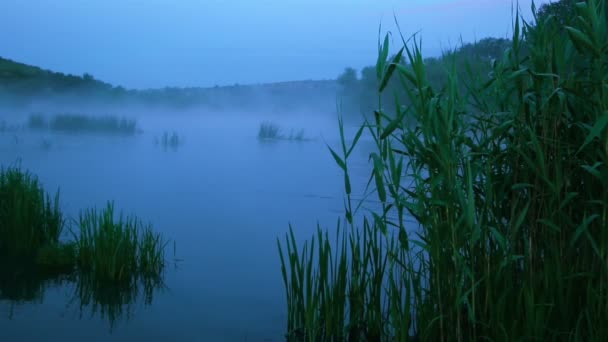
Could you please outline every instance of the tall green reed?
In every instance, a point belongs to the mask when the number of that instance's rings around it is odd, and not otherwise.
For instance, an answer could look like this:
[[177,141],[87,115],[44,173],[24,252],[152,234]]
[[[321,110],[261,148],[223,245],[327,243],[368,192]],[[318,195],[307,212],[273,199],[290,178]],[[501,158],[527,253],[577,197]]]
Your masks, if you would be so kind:
[[[288,338],[292,340],[478,340],[603,340],[608,334],[604,319],[608,314],[608,100],[606,96],[608,72],[608,41],[604,2],[592,0],[577,5],[577,16],[564,37],[556,20],[551,17],[532,25],[517,17],[511,46],[501,59],[494,62],[488,79],[471,74],[463,92],[455,58],[447,66],[449,79],[440,90],[429,85],[419,43],[402,40],[403,48],[389,61],[389,35],[380,46],[376,72],[381,93],[391,79],[397,79],[410,104],[406,108],[397,103],[394,113],[385,113],[380,102],[373,121],[364,125],[376,143],[376,151],[370,154],[371,170],[369,190],[382,204],[382,209],[365,215],[362,228],[354,224],[347,157],[361,134],[359,130],[351,147],[347,148],[341,123],[342,156],[330,150],[345,176],[347,225],[339,232],[334,250],[322,232],[299,248],[292,230],[285,243],[286,251],[279,245],[288,306]],[[406,213],[414,217],[419,225],[406,227]],[[328,325],[325,317],[341,317]],[[369,237],[359,244],[359,235]]]
[[34,261],[39,250],[48,245],[57,245],[64,226],[64,220],[59,207],[59,191],[52,197],[44,190],[36,177],[28,172],[15,167],[0,170],[0,256],[16,259]]
[[135,217],[120,215],[116,217],[113,203],[109,202],[103,210],[89,209],[81,212],[78,224],[80,234],[75,234],[77,249],[77,263],[82,273],[89,275],[99,283],[108,284],[130,284],[136,282],[141,278],[161,278],[165,263],[164,254],[166,243],[161,235],[153,231],[150,225],[145,225]]

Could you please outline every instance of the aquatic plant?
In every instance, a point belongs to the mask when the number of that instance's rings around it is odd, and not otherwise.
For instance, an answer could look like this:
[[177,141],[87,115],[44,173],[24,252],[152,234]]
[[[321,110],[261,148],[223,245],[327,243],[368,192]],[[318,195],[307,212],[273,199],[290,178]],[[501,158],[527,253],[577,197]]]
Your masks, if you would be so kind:
[[290,132],[289,136],[286,138],[289,140],[298,141],[302,141],[306,140],[305,137],[305,133],[304,129],[301,129],[297,131],[296,130],[295,134],[293,128]]
[[304,129],[301,129],[295,132],[291,128],[290,133],[287,137],[281,132],[281,128],[276,124],[269,121],[265,121],[260,124],[258,132],[258,140],[281,140],[302,141],[307,140],[305,137]]
[[55,116],[50,120],[49,127],[52,130],[67,132],[87,132],[110,133],[132,135],[136,133],[136,121],[124,118],[120,118],[113,116],[104,116],[98,117],[75,114],[61,114],[56,116]]
[[58,244],[60,235],[64,226],[64,221],[59,206],[59,191],[52,197],[44,190],[36,177],[28,172],[17,168],[1,168],[0,173],[0,256],[10,258],[34,260],[39,250],[46,246]]
[[166,131],[165,131],[161,137],[160,139],[156,138],[156,144],[160,143],[163,148],[170,148],[168,147],[175,149],[180,146],[183,142],[183,139],[175,132],[170,133]]
[[53,199],[45,192],[35,176],[18,168],[0,169],[0,270],[0,298],[15,302],[32,301],[41,299],[46,286],[51,283],[74,282],[76,297],[82,312],[87,307],[94,314],[99,312],[113,327],[116,320],[125,314],[129,315],[133,304],[141,298],[145,304],[150,304],[156,291],[163,289],[164,251],[166,243],[160,234],[154,233],[149,225],[145,225],[135,217],[115,218],[113,205],[110,201],[106,208],[98,213],[95,209],[82,211],[78,222],[79,234],[74,232],[75,241],[60,241],[64,220],[59,207],[59,191]]
[[114,116],[90,116],[79,114],[59,114],[52,117],[48,120],[41,114],[33,114],[29,116],[28,125],[29,129],[44,130],[49,129],[53,131],[72,133],[100,133],[109,134],[132,135],[137,132],[137,128],[136,121],[125,118],[121,118]]
[[265,121],[260,124],[258,132],[258,139],[263,140],[279,139],[283,137],[280,133],[280,129],[279,126],[269,121]]
[[[340,122],[341,151],[329,150],[345,176],[345,222],[332,245],[326,233],[319,232],[315,238],[301,246],[291,230],[285,242],[278,241],[287,300],[289,341],[346,340],[542,340],[602,341],[608,334],[605,318],[608,314],[608,181],[608,98],[605,87],[608,76],[608,33],[603,1],[588,0],[577,5],[578,17],[564,30],[553,16],[531,25],[516,17],[512,45],[493,65],[490,76],[470,74],[465,90],[460,89],[454,59],[447,66],[449,79],[440,90],[429,85],[419,43],[403,41],[403,47],[389,60],[389,35],[380,45],[376,69],[379,93],[383,91],[391,78],[397,77],[411,105],[407,107],[395,106],[395,114],[377,110],[373,120],[360,128],[348,145]],[[348,158],[365,130],[376,143],[370,158],[370,181],[367,195],[377,197],[382,209],[361,214],[352,202]],[[408,214],[418,222],[410,226],[407,221]],[[354,222],[363,215],[363,228]]]
[[109,201],[104,210],[89,209],[80,213],[78,225],[79,231],[75,236],[77,251],[76,259],[79,271],[85,274],[101,284],[117,285],[124,284],[132,284],[140,279],[161,278],[165,264],[164,253],[166,243],[161,235],[152,231],[151,225],[145,225],[135,217],[129,216],[125,217],[121,214],[116,218],[114,212],[114,205]]

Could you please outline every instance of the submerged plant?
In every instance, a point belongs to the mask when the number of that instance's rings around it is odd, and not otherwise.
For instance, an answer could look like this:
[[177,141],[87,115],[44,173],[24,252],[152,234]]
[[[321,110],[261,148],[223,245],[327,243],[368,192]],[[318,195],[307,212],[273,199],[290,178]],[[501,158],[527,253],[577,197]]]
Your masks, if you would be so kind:
[[[494,65],[488,79],[472,74],[465,87],[461,87],[454,61],[447,65],[449,79],[440,90],[429,85],[419,43],[404,45],[390,61],[388,34],[380,48],[376,67],[379,93],[392,78],[397,78],[410,106],[397,105],[394,113],[383,112],[381,102],[372,122],[363,125],[349,146],[340,123],[341,153],[330,151],[344,174],[346,197],[346,231],[337,235],[335,249],[321,232],[310,243],[298,244],[292,232],[285,243],[279,244],[288,308],[288,340],[396,340],[421,339],[426,341],[513,340],[551,340],[598,341],[608,336],[608,305],[608,98],[605,85],[608,79],[608,33],[603,1],[588,0],[575,6],[578,12],[570,27],[562,28],[553,16],[531,25],[516,18],[512,45]],[[352,206],[348,158],[365,128],[376,143],[371,155],[369,195],[377,197],[382,208],[364,215],[362,228],[355,223],[357,208]],[[365,243],[357,243],[359,236],[370,236]],[[418,222],[408,226],[408,214]]]

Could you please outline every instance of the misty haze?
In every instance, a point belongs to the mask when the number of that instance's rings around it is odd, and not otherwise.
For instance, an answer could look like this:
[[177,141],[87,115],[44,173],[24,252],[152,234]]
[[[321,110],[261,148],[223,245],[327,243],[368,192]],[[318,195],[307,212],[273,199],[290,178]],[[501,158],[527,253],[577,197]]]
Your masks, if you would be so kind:
[[25,0],[0,3],[0,329],[1,341],[412,341],[500,339],[597,340],[608,338],[607,313],[608,289],[608,99],[605,88],[608,77],[608,31],[605,0],[512,1],[508,0],[214,1]]

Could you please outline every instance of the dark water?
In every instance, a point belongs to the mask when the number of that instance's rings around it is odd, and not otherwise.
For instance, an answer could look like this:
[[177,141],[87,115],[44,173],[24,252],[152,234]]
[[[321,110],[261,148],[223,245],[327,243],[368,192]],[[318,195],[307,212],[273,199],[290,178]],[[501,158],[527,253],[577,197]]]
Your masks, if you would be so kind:
[[[148,306],[141,300],[135,302],[112,325],[107,316],[81,305],[74,297],[75,287],[72,283],[42,285],[42,292],[36,299],[23,301],[0,300],[0,341],[70,340],[79,341],[281,341],[286,327],[285,294],[281,278],[276,238],[284,236],[290,222],[301,240],[312,236],[318,221],[323,227],[333,228],[343,209],[343,177],[324,144],[339,146],[335,115],[319,116],[295,116],[288,119],[270,118],[284,127],[304,128],[307,135],[315,140],[307,142],[282,141],[262,143],[256,140],[258,125],[264,118],[244,115],[186,116],[168,114],[164,116],[138,116],[143,133],[133,137],[121,137],[45,134],[26,132],[0,133],[0,163],[5,166],[17,163],[39,176],[47,190],[61,189],[62,207],[69,216],[76,218],[80,209],[104,206],[107,200],[115,200],[115,206],[128,214],[135,214],[173,241],[167,250],[168,264],[164,290],[155,292],[152,302]],[[353,183],[365,185],[368,175],[364,150],[354,154]],[[174,150],[155,144],[155,138],[175,129],[185,142]]]

